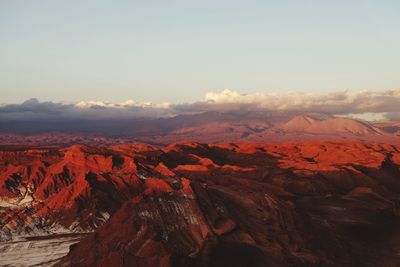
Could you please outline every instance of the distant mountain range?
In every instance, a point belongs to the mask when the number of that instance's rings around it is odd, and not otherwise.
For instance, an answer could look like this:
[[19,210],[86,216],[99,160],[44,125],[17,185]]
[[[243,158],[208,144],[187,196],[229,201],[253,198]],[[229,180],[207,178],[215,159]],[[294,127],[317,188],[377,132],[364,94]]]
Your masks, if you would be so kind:
[[93,144],[111,144],[135,142],[142,142],[160,145],[181,141],[219,142],[253,141],[262,142],[275,142],[313,140],[335,140],[348,139],[360,141],[391,143],[400,143],[400,122],[371,122],[348,118],[338,117],[322,114],[298,114],[279,112],[240,112],[232,113],[210,112],[180,115],[174,117],[153,119],[145,118],[126,120],[70,120],[62,121],[42,120],[16,121],[10,120],[0,121],[0,142],[4,144],[13,144],[18,143],[48,145],[54,144],[69,145],[74,143]]

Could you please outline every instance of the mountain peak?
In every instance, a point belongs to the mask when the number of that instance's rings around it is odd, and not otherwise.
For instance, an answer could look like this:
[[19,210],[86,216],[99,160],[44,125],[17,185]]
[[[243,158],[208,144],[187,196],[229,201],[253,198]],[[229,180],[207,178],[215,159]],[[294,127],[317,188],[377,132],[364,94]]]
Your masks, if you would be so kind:
[[283,125],[281,128],[288,131],[303,131],[317,121],[317,120],[309,116],[305,115],[300,115],[294,117],[284,124]]

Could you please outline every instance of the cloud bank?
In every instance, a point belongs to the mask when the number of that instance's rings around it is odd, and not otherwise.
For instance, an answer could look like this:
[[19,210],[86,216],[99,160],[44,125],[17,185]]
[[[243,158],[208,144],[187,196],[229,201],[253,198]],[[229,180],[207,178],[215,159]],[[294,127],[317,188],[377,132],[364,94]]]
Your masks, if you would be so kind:
[[383,114],[388,119],[396,120],[400,119],[400,90],[374,91],[363,90],[358,92],[340,91],[324,94],[314,94],[298,92],[278,93],[264,93],[244,94],[228,89],[218,92],[208,92],[203,99],[190,103],[171,104],[167,103],[155,104],[148,102],[138,102],[131,100],[120,103],[115,103],[103,101],[90,101],[71,104],[48,102],[41,102],[36,99],[31,99],[19,104],[0,105],[0,120],[24,120],[59,119],[76,120],[87,119],[91,120],[112,119],[150,118],[169,117],[182,114],[188,114],[209,111],[219,111],[223,112],[238,111],[274,111],[306,113],[320,113],[332,115],[337,115],[375,113]]

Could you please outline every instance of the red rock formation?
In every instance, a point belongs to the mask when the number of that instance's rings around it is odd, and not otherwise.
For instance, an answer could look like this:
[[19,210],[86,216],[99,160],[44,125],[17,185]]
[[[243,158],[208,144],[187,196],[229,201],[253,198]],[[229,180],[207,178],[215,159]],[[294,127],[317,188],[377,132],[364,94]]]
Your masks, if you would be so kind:
[[70,252],[58,265],[65,266],[396,266],[400,261],[398,246],[400,242],[399,218],[400,190],[400,148],[392,145],[315,141],[280,145],[257,143],[215,144],[181,143],[164,148],[138,145],[123,145],[104,148],[73,146],[65,149],[51,148],[8,149],[0,152],[0,195],[2,199],[0,210],[0,231],[3,237],[18,233],[24,233],[38,229],[50,232],[56,223],[72,230],[78,227],[86,231],[95,230],[71,248]]
[[[1,200],[0,207],[12,209],[12,213],[0,210],[4,219],[0,224],[3,231],[22,233],[34,231],[38,229],[50,232],[54,222],[58,225],[55,230],[60,227],[77,229],[85,231],[94,229],[108,219],[109,215],[117,210],[124,201],[134,194],[135,190],[140,191],[141,183],[137,175],[137,167],[132,158],[121,153],[105,149],[99,149],[82,146],[73,146],[66,149],[49,149],[33,155],[30,150],[22,151],[11,151],[3,152],[0,179],[0,192]],[[29,219],[31,223],[24,225],[24,220]],[[30,215],[25,215],[28,208]]]

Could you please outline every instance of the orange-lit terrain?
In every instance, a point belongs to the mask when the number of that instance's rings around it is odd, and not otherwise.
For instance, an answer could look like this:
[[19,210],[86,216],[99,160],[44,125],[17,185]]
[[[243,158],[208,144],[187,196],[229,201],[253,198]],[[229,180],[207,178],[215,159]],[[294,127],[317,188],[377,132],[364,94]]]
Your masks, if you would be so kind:
[[[5,265],[14,260],[11,248],[19,240],[40,240],[47,237],[73,236],[74,241],[61,243],[68,245],[50,261],[57,266],[395,266],[400,263],[400,212],[400,147],[394,145],[339,141],[309,141],[278,144],[246,142],[207,144],[189,142],[160,147],[141,144],[128,144],[109,146],[95,146],[75,145],[67,147],[25,146],[2,146],[0,150],[0,244],[10,244],[0,250],[0,261]],[[36,263],[43,263],[50,260],[35,257]],[[293,122],[286,127],[298,128]]]
[[284,113],[271,114],[250,112],[238,115],[227,112],[203,112],[198,114],[182,115],[167,118],[132,120],[122,120],[106,121],[108,120],[70,122],[58,121],[42,121],[37,125],[33,122],[25,122],[13,121],[0,123],[0,144],[11,144],[16,145],[20,144],[37,146],[50,145],[68,146],[76,144],[84,144],[94,146],[106,146],[118,144],[141,143],[147,143],[164,146],[173,143],[179,142],[194,141],[204,143],[213,143],[246,141],[270,143],[279,143],[291,141],[332,140],[350,140],[369,143],[384,143],[400,145],[400,122],[396,121],[377,122],[331,116],[322,114],[302,115],[296,115]]

